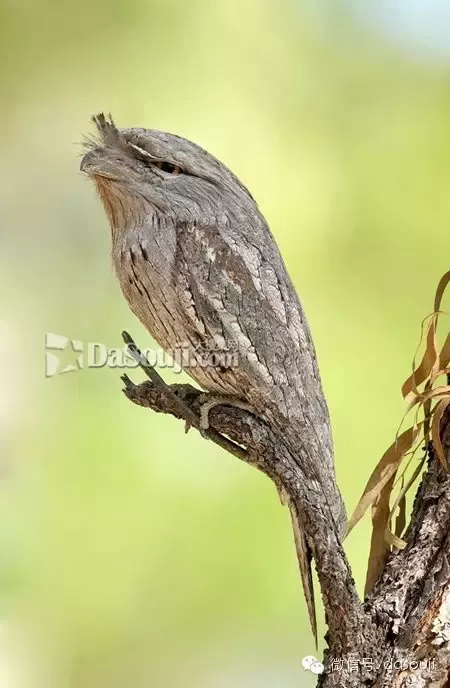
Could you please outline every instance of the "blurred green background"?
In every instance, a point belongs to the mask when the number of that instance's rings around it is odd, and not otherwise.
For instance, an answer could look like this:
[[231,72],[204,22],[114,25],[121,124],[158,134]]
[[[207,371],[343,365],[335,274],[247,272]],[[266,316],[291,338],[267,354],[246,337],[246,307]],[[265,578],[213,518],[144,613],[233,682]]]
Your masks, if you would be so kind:
[[[109,228],[93,188],[79,171],[80,137],[91,130],[90,114],[110,110],[119,126],[146,126],[175,132],[197,141],[229,165],[250,188],[269,221],[309,316],[333,421],[338,479],[350,512],[373,466],[392,440],[403,412],[399,387],[409,372],[422,318],[430,312],[436,281],[449,266],[450,168],[450,21],[443,3],[410,1],[401,10],[390,2],[236,0],[127,0],[0,0],[1,106],[0,260],[1,316],[0,467],[1,473],[0,550],[0,684],[2,688],[106,688],[163,686],[169,688],[292,688],[316,683],[301,667],[302,656],[315,653],[299,584],[288,515],[265,477],[201,439],[194,431],[185,437],[181,423],[130,405],[121,393],[120,370],[100,369],[44,378],[44,337],[47,332],[121,347],[120,331],[126,327],[143,347],[153,344],[122,299],[109,262]],[[366,519],[346,543],[360,590],[363,584],[370,526]]]

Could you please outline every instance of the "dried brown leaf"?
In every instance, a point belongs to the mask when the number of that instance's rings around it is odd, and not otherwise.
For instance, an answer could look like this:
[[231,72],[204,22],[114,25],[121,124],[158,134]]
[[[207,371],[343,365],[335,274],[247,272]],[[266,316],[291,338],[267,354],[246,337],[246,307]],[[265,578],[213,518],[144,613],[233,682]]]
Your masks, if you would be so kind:
[[390,551],[390,548],[385,538],[385,531],[389,520],[390,510],[390,496],[395,478],[395,471],[384,486],[378,495],[372,509],[372,531],[368,564],[364,593],[366,597],[371,591],[380,573],[383,569]]
[[445,410],[450,404],[450,394],[438,403],[435,408],[432,416],[431,427],[431,434],[433,446],[435,452],[444,469],[448,470],[448,467],[440,437],[440,422]]
[[434,311],[437,312],[440,310],[443,296],[448,284],[450,284],[450,269],[442,276],[438,284],[435,295],[434,304]]
[[419,394],[418,387],[429,377],[435,363],[438,358],[436,331],[437,321],[438,317],[436,313],[433,313],[424,320],[422,324],[422,333],[418,348],[420,348],[423,337],[423,330],[424,324],[428,318],[429,320],[427,329],[425,350],[421,361],[418,367],[414,369],[415,363],[415,357],[413,361],[413,373],[404,383],[402,387],[402,394],[404,398],[408,403]]
[[359,501],[349,521],[346,534],[347,536],[365,513],[369,506],[374,503],[379,496],[381,492],[395,474],[405,455],[412,447],[420,431],[421,423],[416,426],[409,428],[401,434],[387,450],[377,465],[367,483],[362,496]]
[[[421,361],[417,367],[414,356],[412,374],[403,384],[402,393],[407,405],[405,415],[416,406],[414,425],[399,435],[380,460],[369,479],[362,495],[349,521],[346,535],[348,535],[364,514],[369,506],[372,505],[372,533],[365,590],[366,594],[370,591],[384,566],[391,547],[404,548],[406,543],[401,537],[406,525],[406,495],[422,471],[425,461],[424,456],[407,482],[403,484],[405,472],[419,446],[417,440],[428,442],[430,437],[439,460],[447,468],[443,447],[439,437],[440,423],[444,411],[450,404],[450,379],[447,385],[434,386],[437,379],[450,371],[450,333],[448,334],[440,351],[436,334],[439,318],[443,314],[440,309],[443,295],[450,282],[450,270],[441,279],[436,290],[434,301],[434,312],[422,321],[421,337],[418,351],[425,336],[425,349]],[[402,470],[402,487],[391,509],[390,502],[397,472],[406,456],[411,456]],[[398,508],[398,512],[394,530],[390,525]],[[423,419],[419,421],[419,414],[423,414]],[[438,402],[432,407],[432,401]],[[423,389],[418,388],[424,383]]]
[[418,386],[424,382],[431,376],[433,381],[439,375],[438,371],[445,367],[448,363],[450,359],[450,347],[449,336],[439,356],[438,351],[436,332],[443,295],[450,281],[450,270],[442,276],[437,287],[434,300],[434,312],[422,322],[422,332],[419,347],[422,341],[425,321],[429,320],[427,330],[425,351],[419,366],[415,369],[415,358],[413,362],[413,373],[405,382],[402,387],[402,393],[404,398],[409,402],[411,393],[418,395]]
[[406,490],[403,488],[401,497],[400,497],[398,505],[399,509],[396,520],[395,527],[395,533],[396,537],[400,538],[405,528],[406,524]]

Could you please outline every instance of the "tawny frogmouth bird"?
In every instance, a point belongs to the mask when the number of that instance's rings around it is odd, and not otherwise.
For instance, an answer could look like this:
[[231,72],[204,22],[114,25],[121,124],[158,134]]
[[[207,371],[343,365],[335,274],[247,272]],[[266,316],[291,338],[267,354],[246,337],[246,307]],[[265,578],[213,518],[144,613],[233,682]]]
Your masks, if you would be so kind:
[[[90,141],[80,168],[95,181],[111,227],[113,263],[123,292],[131,308],[162,348],[172,351],[189,344],[193,360],[207,351],[236,351],[235,365],[193,365],[186,370],[203,389],[214,394],[247,402],[257,415],[271,425],[295,457],[312,488],[326,492],[330,518],[341,536],[345,527],[345,510],[335,484],[332,441],[328,410],[323,396],[315,352],[305,315],[269,227],[249,191],[227,167],[195,143],[172,134],[139,128],[117,129],[111,118],[100,115],[94,117],[99,137]],[[310,614],[313,616],[310,573],[307,569],[307,541],[297,532],[297,546]]]

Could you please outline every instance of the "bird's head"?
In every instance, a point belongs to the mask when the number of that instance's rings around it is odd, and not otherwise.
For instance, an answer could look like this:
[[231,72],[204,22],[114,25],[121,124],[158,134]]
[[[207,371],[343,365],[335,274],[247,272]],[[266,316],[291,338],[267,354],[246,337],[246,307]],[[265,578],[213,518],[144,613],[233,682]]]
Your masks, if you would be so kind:
[[238,179],[226,166],[195,143],[178,136],[160,131],[140,128],[118,129],[110,116],[100,115],[92,117],[97,129],[97,136],[86,141],[87,151],[81,162],[81,170],[90,176],[95,182],[108,214],[111,224],[124,225],[141,213],[162,215],[175,222],[209,223],[223,217],[229,220],[244,215],[248,218],[259,214],[256,204],[248,191]]

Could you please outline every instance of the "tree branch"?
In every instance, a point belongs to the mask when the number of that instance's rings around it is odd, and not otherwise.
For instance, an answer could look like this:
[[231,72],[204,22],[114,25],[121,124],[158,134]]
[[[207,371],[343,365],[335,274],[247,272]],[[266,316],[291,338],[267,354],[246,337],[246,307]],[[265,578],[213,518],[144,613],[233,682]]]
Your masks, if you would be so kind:
[[[433,448],[429,447],[429,464],[416,497],[410,526],[406,534],[407,548],[391,555],[372,593],[363,605],[359,600],[349,564],[332,523],[325,517],[323,487],[306,478],[287,448],[265,422],[243,409],[220,404],[210,411],[207,438],[266,474],[287,498],[310,545],[317,570],[328,628],[325,670],[319,679],[319,685],[328,688],[354,688],[361,686],[409,686],[438,688],[447,685],[450,656],[450,478],[436,459]],[[173,415],[198,428],[201,408],[209,396],[189,385],[166,385],[160,376],[156,384],[146,362],[139,364],[152,379],[136,386],[126,375],[122,378],[125,384],[124,393],[131,402],[158,412]],[[445,455],[450,465],[450,408],[441,420],[441,432]]]

